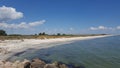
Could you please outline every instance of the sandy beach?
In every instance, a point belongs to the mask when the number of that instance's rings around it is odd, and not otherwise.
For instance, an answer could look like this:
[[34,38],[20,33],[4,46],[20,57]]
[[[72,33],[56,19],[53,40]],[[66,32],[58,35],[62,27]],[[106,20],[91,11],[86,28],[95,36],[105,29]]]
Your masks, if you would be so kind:
[[[8,40],[0,41],[0,60],[5,60],[11,56],[15,54],[26,50],[31,48],[38,49],[40,49],[52,47],[57,45],[48,45],[51,43],[62,43],[60,44],[64,43],[62,44],[70,43],[75,40],[85,40],[89,39],[100,38],[109,36],[110,35],[105,35],[103,36],[94,36],[80,37],[65,38],[61,38],[49,39],[41,39],[43,40],[39,39],[30,39],[16,40]],[[47,45],[42,45],[44,44],[49,44]]]

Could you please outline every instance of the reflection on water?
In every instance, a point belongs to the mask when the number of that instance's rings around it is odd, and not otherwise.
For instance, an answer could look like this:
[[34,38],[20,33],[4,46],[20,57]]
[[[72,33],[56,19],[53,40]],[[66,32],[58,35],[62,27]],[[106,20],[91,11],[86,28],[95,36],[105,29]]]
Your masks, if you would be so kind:
[[[119,43],[120,39],[120,36],[114,36],[112,37],[100,38],[89,40],[78,41],[74,41],[73,43],[68,44],[64,44],[60,46],[56,46],[49,48],[37,50],[32,49],[32,50],[30,49],[23,53],[19,53],[21,54],[15,56],[11,58],[12,60],[17,59],[21,59],[21,60],[25,58],[30,59],[38,57],[48,62],[52,62],[57,61],[68,64],[72,64],[76,66],[80,66],[81,65],[86,67],[84,68],[120,68],[120,41]],[[52,45],[51,43],[50,45]]]

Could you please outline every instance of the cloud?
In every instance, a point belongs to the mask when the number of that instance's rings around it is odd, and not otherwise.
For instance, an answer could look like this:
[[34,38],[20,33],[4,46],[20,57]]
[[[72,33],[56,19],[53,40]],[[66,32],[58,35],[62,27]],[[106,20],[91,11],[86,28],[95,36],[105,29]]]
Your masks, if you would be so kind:
[[[0,7],[0,28],[14,28],[14,29],[24,28],[25,29],[25,28],[30,28],[35,26],[41,25],[45,23],[45,20],[35,21],[35,22],[21,22],[21,23],[11,23],[12,24],[8,23],[8,21],[11,21],[11,20],[16,20],[16,19],[19,19],[23,17],[23,13],[22,12],[18,12],[18,11],[17,12],[15,8],[11,7],[2,6],[2,7]],[[7,23],[6,23],[7,22]]]
[[90,27],[90,30],[120,30],[120,26],[112,27],[99,26],[97,27]]
[[116,29],[120,30],[120,26],[117,26]]
[[90,27],[90,30],[96,30],[98,29],[94,27]]
[[97,27],[90,27],[90,30],[104,30],[109,29],[107,27],[103,26],[99,26]]
[[99,26],[98,29],[103,30],[107,29],[107,27],[103,26]]
[[69,28],[71,31],[75,29],[72,28]]
[[23,17],[23,13],[21,12],[17,12],[15,8],[11,7],[2,6],[1,8],[0,6],[0,21],[5,21],[18,19]]
[[35,26],[39,25],[44,24],[45,20],[41,20],[43,21],[39,21],[31,22],[27,25],[31,26]]
[[29,22],[31,23],[22,22],[18,24],[12,24],[4,23],[0,23],[0,27],[3,28],[12,28],[16,29],[21,28],[25,28],[23,29],[30,28],[36,26],[41,25],[45,23],[45,20],[40,20],[42,21]]

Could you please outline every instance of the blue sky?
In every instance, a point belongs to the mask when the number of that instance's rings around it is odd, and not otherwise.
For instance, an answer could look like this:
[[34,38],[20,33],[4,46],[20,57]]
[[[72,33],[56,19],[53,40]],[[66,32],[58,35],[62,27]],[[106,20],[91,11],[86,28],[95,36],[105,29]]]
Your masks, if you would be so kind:
[[[45,32],[50,34],[59,33],[59,32],[61,33],[80,34],[90,34],[103,33],[116,34],[120,34],[120,1],[118,0],[0,0],[0,29],[2,29],[6,30],[9,34],[13,33],[24,34],[33,34],[41,32]],[[10,9],[15,9],[15,11]],[[6,10],[3,10],[4,9]]]

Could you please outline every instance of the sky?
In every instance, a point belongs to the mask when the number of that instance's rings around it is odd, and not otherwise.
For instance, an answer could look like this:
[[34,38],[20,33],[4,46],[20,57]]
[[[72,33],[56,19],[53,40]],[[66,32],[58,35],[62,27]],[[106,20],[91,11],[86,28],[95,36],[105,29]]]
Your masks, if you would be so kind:
[[120,34],[120,0],[0,0],[0,29],[6,30],[8,34],[36,34],[41,32],[45,32],[49,34],[61,33],[74,34],[114,34]]

